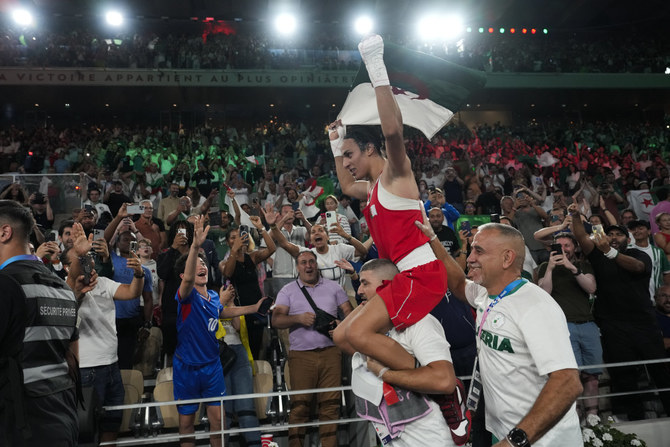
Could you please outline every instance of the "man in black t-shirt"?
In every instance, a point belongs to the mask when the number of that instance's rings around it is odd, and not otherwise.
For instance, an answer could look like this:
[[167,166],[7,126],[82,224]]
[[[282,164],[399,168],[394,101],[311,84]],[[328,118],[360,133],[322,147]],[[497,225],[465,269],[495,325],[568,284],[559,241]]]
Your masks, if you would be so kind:
[[444,217],[441,209],[434,207],[429,210],[428,216],[430,224],[438,239],[452,257],[457,258],[460,252],[460,248],[458,239],[454,231],[450,228],[442,224]]
[[[572,204],[568,209],[573,218],[573,232],[593,268],[597,286],[597,297],[594,310],[596,322],[600,328],[604,359],[606,363],[624,362],[666,358],[661,332],[655,317],[648,286],[651,272],[651,258],[639,250],[628,248],[629,237],[627,228],[619,225],[612,225],[606,228],[604,236],[596,233],[594,241],[586,233],[576,205]],[[638,390],[638,371],[636,367],[617,367],[609,369],[613,393]],[[640,394],[613,398],[613,413],[627,413],[629,420],[644,418],[644,408]],[[646,366],[658,389],[670,387],[670,375],[666,364],[650,364]],[[659,393],[666,414],[670,414],[670,392]]]

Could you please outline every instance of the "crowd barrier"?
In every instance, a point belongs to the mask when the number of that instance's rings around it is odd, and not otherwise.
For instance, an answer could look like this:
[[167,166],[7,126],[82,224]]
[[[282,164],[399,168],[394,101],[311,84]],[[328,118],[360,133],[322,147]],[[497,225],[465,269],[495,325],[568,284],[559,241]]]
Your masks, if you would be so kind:
[[[282,399],[296,394],[317,393],[337,391],[344,393],[351,392],[351,386],[340,387],[260,393],[226,396],[215,398],[160,402],[147,402],[136,404],[104,407],[105,410],[118,410],[152,408],[170,405],[195,403],[218,402],[222,404],[227,401],[246,398],[275,398]],[[173,443],[182,438],[209,439],[212,432],[195,429],[195,434],[185,435],[180,436],[178,432],[166,433],[155,433],[149,436],[131,438],[122,436],[115,442],[101,443],[101,446],[116,444],[120,446]],[[643,438],[649,447],[661,446],[657,440],[667,439],[666,435],[670,435],[670,426],[668,419],[669,415],[665,418],[625,422],[618,428],[625,432],[630,432],[638,427],[649,437],[657,438],[651,440]],[[284,433],[290,428],[306,427],[313,428],[327,424],[332,424],[332,420],[321,422],[315,420],[306,423],[298,424],[290,424],[285,421],[272,424],[262,424],[258,427],[246,428],[224,428],[218,433],[222,436],[239,434],[251,431],[258,431],[275,434]],[[641,366],[670,362],[669,358],[652,360],[612,363],[581,366],[579,370],[598,368],[613,368],[627,366]],[[670,388],[649,388],[631,392],[603,393],[597,396],[599,400],[628,395],[656,394],[662,392],[669,392]],[[337,421],[339,426],[360,422],[368,423],[359,417],[345,417]],[[460,376],[460,380],[469,380],[472,376]],[[577,399],[582,400],[588,398],[582,396]],[[281,447],[286,444],[278,442]],[[377,446],[373,442],[370,446]],[[220,409],[223,413],[223,404]]]
[[71,215],[73,209],[80,208],[83,202],[81,192],[87,183],[94,180],[90,177],[84,174],[76,173],[70,173],[66,174],[0,174],[0,191],[12,183],[19,183],[28,195],[39,192],[48,197],[54,214],[64,214]]

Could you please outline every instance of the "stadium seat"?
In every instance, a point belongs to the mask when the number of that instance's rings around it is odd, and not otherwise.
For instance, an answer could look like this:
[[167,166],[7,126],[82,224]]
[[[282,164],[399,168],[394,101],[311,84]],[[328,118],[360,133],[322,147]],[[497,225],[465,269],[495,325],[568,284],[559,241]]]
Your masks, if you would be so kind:
[[[156,384],[153,395],[155,402],[168,402],[174,400],[173,384],[172,380],[166,380]],[[172,404],[173,405],[162,405],[160,408],[164,423],[164,428],[178,428],[179,424],[179,418],[176,405]]]
[[[255,364],[257,372],[253,379],[254,391],[256,393],[267,393],[272,391],[273,387],[273,377],[271,365],[267,361],[261,360],[255,360]],[[258,397],[254,399],[258,419],[262,420],[266,418],[267,404],[270,398],[266,397]]]
[[[142,373],[137,370],[121,370],[122,381],[124,386],[125,395],[124,400],[124,405],[136,404],[140,402],[144,389],[144,385]],[[132,412],[132,409],[125,409],[123,412],[121,427],[119,432],[126,432],[130,430],[129,426]]]

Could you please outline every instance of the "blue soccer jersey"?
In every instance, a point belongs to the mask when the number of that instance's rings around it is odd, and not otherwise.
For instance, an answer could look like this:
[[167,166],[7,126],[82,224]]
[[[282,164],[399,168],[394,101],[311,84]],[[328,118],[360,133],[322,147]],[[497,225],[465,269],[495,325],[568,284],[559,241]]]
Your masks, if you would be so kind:
[[212,290],[208,290],[209,297],[202,296],[194,287],[188,296],[179,300],[179,289],[174,297],[178,302],[177,330],[178,342],[175,354],[185,363],[191,365],[202,365],[219,359],[219,343],[215,335],[217,331],[219,314],[223,308],[220,302],[218,294]]

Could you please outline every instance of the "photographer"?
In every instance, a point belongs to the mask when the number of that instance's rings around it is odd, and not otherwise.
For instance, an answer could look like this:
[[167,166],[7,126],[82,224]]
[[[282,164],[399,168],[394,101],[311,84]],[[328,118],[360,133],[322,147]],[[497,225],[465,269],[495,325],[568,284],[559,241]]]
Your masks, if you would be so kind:
[[[320,277],[316,254],[304,248],[297,256],[298,279],[283,287],[277,297],[275,310],[272,315],[272,326],[278,329],[289,328],[290,352],[289,350],[290,384],[292,390],[337,387],[341,385],[341,353],[332,340],[332,330],[326,336],[329,327],[333,328],[339,322],[335,318],[339,309],[345,317],[353,310],[344,291],[336,282]],[[340,392],[328,392],[317,395],[319,417],[320,421],[335,421],[339,418]],[[309,420],[310,406],[314,396],[310,393],[292,396],[289,424],[303,423]],[[321,443],[325,447],[333,447],[337,445],[335,425],[320,425],[319,430]],[[304,428],[288,429],[292,445],[299,445],[304,436]],[[335,321],[329,325],[323,318],[325,311]],[[314,309],[308,300],[308,295],[319,310]],[[321,318],[316,317],[317,312]]]

